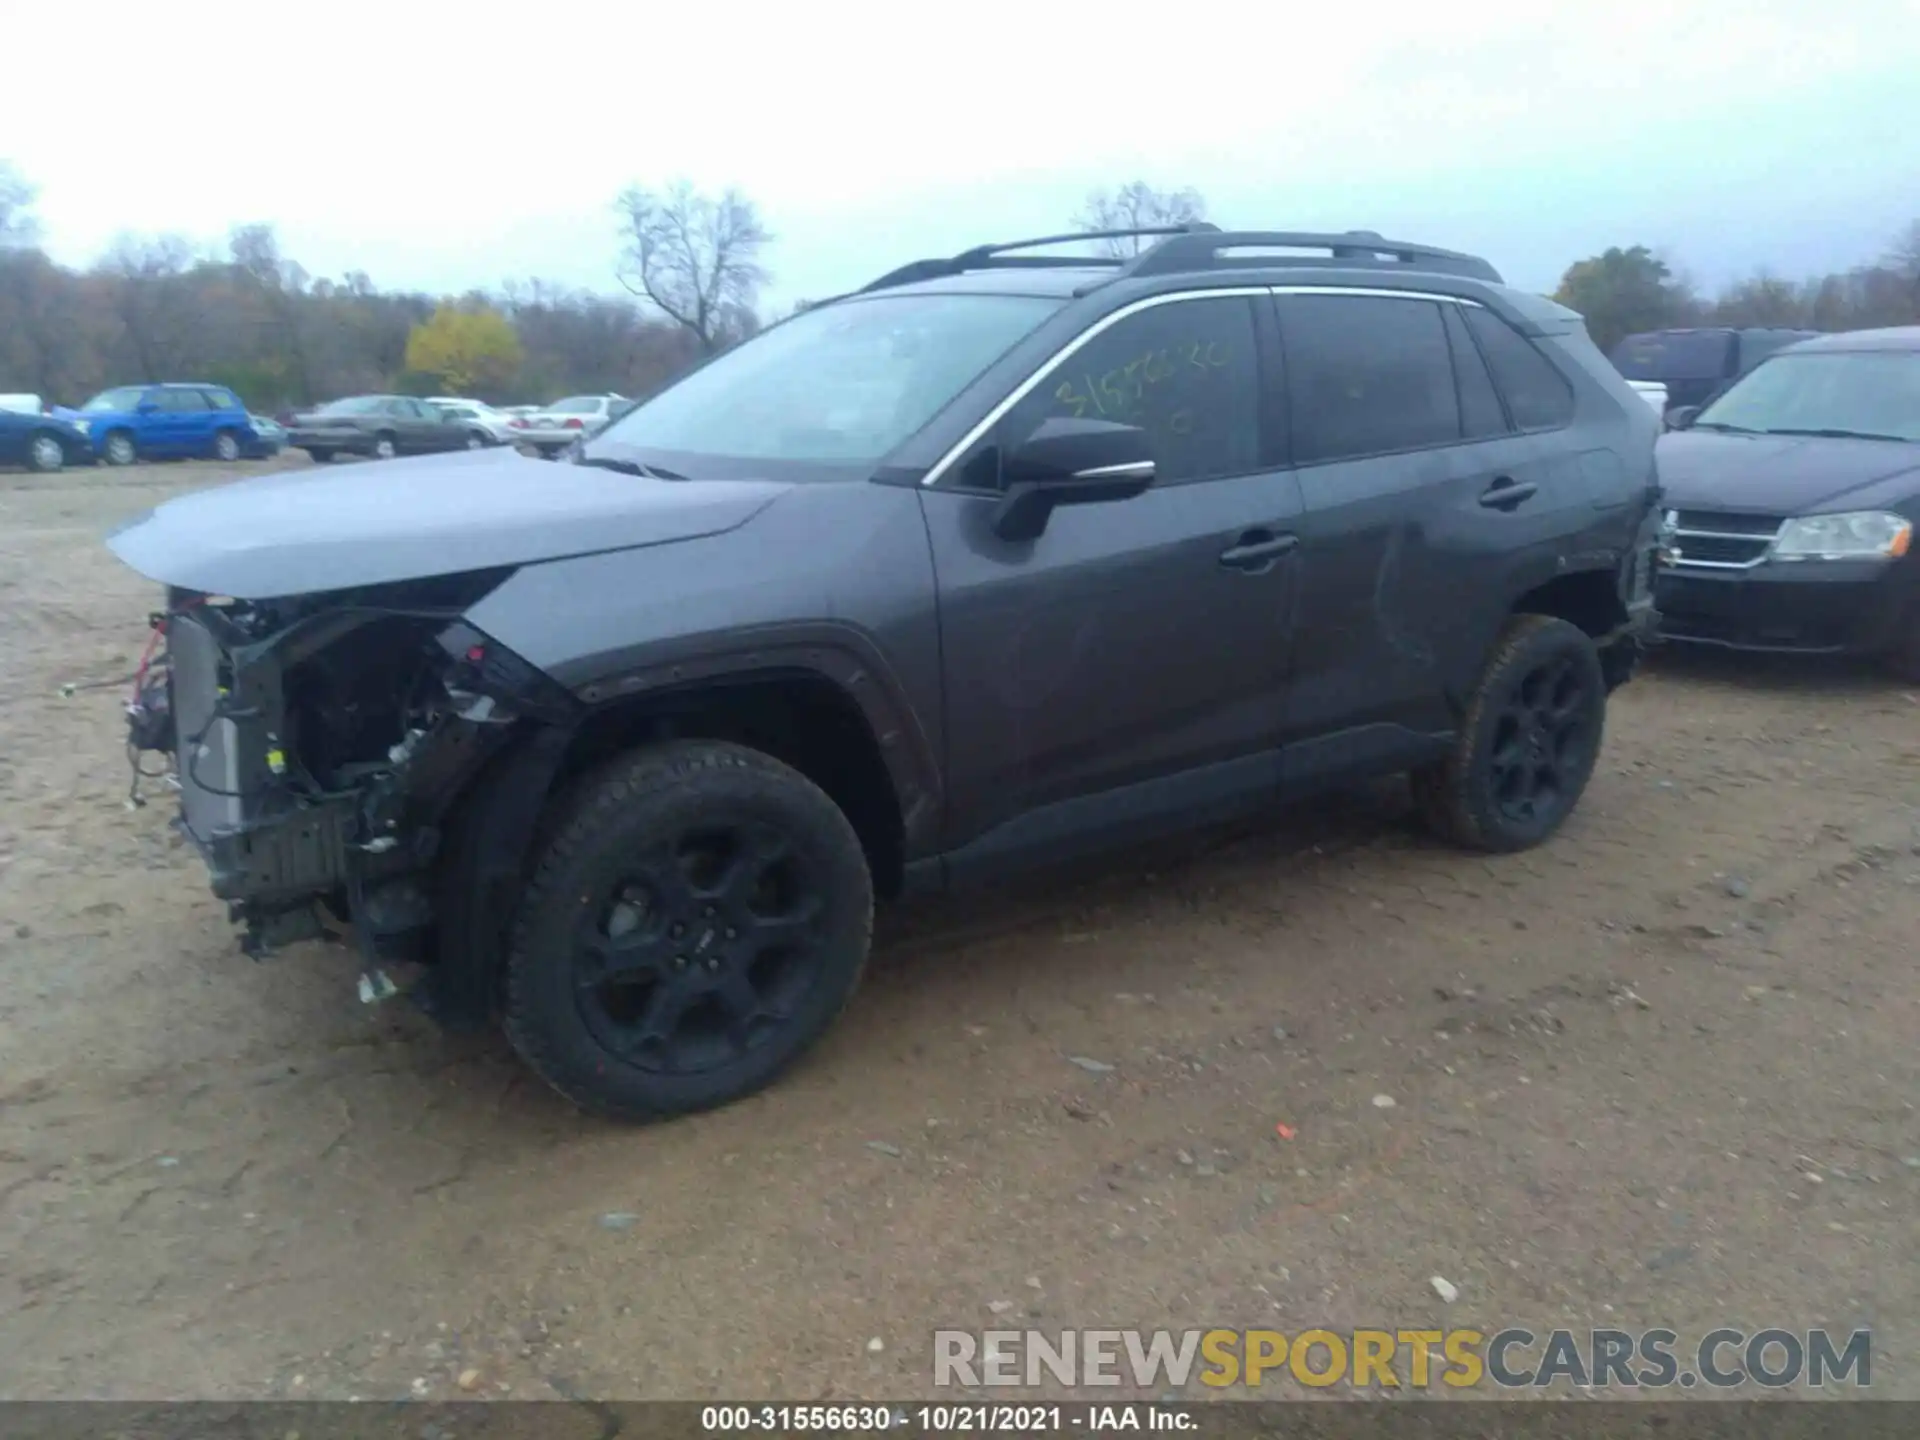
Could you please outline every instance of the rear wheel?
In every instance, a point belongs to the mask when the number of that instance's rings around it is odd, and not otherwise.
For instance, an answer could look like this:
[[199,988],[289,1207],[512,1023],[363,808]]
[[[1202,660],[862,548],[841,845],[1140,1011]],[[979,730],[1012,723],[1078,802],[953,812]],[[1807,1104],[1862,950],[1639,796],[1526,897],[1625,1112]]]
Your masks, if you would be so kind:
[[478,450],[486,447],[488,439],[484,433],[477,431],[471,431],[466,434],[465,447],[469,450]]
[[50,473],[60,471],[65,463],[65,450],[59,439],[54,435],[42,433],[33,436],[28,448],[27,459],[29,467],[36,472]]
[[382,432],[375,437],[372,452],[374,458],[385,460],[394,458],[398,452],[395,438],[391,433]]
[[332,459],[335,452],[327,447],[307,447],[306,452],[314,463],[321,464],[329,463]]
[[223,462],[232,462],[239,458],[241,450],[240,443],[235,433],[229,430],[221,430],[216,434],[214,442],[214,454],[216,459]]
[[1592,639],[1571,623],[1548,615],[1518,615],[1509,620],[1469,704],[1450,756],[1412,775],[1413,796],[1423,819],[1437,834],[1469,848],[1495,852],[1517,851],[1541,843],[1559,828],[1583,794],[1601,749],[1607,692],[1602,665]]
[[636,752],[574,788],[561,809],[520,904],[508,964],[504,1020],[513,1047],[555,1088],[586,1110],[622,1120],[641,1120],[711,1108],[748,1095],[773,1081],[831,1026],[858,984],[869,951],[873,884],[859,840],[842,810],[809,779],[767,755],[735,744],[677,742]]
[[102,449],[104,456],[109,465],[121,467],[133,465],[139,456],[132,434],[123,430],[115,430],[105,437]]

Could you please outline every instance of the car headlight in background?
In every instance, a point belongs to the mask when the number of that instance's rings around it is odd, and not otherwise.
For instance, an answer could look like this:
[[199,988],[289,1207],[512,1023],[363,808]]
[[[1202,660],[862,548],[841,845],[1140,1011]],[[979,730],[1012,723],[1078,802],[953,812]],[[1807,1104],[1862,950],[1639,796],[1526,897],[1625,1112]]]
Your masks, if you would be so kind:
[[1859,512],[1805,517],[1788,520],[1781,529],[1773,549],[1773,558],[1780,560],[1813,560],[1889,558],[1905,555],[1912,541],[1913,523],[1899,515],[1879,512]]

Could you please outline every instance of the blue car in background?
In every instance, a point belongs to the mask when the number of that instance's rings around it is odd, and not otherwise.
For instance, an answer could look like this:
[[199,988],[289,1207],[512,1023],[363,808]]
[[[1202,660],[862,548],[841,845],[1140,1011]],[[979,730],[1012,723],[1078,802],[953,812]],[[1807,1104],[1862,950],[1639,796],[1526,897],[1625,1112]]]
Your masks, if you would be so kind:
[[111,388],[96,395],[80,408],[77,422],[85,427],[96,454],[110,465],[125,466],[142,459],[205,458],[232,461],[262,448],[246,405],[227,387],[198,383],[165,383]]

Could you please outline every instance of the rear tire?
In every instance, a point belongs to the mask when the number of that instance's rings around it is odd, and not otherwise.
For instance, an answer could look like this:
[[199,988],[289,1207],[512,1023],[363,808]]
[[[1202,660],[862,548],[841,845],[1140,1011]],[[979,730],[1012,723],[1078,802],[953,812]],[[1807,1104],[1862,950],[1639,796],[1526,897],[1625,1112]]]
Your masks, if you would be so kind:
[[325,464],[330,463],[334,455],[334,451],[324,447],[310,447],[305,450],[311,461],[317,464]]
[[1466,848],[1499,853],[1528,849],[1553,835],[1579,802],[1597,761],[1603,737],[1607,693],[1602,664],[1590,636],[1569,622],[1548,615],[1517,615],[1508,621],[1469,703],[1451,753],[1445,759],[1412,774],[1412,792],[1421,818],[1434,833]]
[[380,460],[394,459],[398,452],[395,438],[391,433],[381,432],[375,436],[371,453],[373,458]]
[[859,983],[870,945],[874,888],[860,841],[841,809],[806,777],[762,752],[723,742],[688,741],[643,748],[579,783],[561,801],[518,909],[507,967],[504,1027],[514,1048],[547,1082],[585,1111],[624,1121],[642,1121],[722,1106],[767,1086],[810,1048],[840,1014]]
[[27,461],[29,468],[38,473],[55,473],[60,471],[66,463],[65,449],[58,437],[52,434],[42,433],[31,436],[27,451]]
[[490,443],[488,438],[484,433],[477,431],[469,431],[465,440],[465,448],[469,450],[479,450],[485,448]]
[[110,466],[125,467],[135,464],[139,456],[132,434],[124,430],[115,430],[105,437],[102,446],[102,454]]

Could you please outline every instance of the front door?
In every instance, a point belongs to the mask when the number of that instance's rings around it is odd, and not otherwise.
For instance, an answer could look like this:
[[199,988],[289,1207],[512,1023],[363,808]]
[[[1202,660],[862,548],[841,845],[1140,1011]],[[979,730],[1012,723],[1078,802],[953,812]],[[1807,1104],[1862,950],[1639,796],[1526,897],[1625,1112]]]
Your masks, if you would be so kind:
[[[1276,464],[1262,425],[1261,359],[1254,296],[1239,293],[1174,297],[1125,315],[1058,360],[983,442],[923,497],[939,587],[950,809],[947,843],[991,865],[1062,856],[1135,830],[1145,833],[1260,804],[1271,795],[1294,600],[1293,532],[1301,506],[1295,478]],[[1005,542],[991,532],[1000,455],[1056,415],[1105,418],[1143,426],[1154,439],[1158,475],[1152,488],[1130,500],[1057,508],[1037,540]]]

